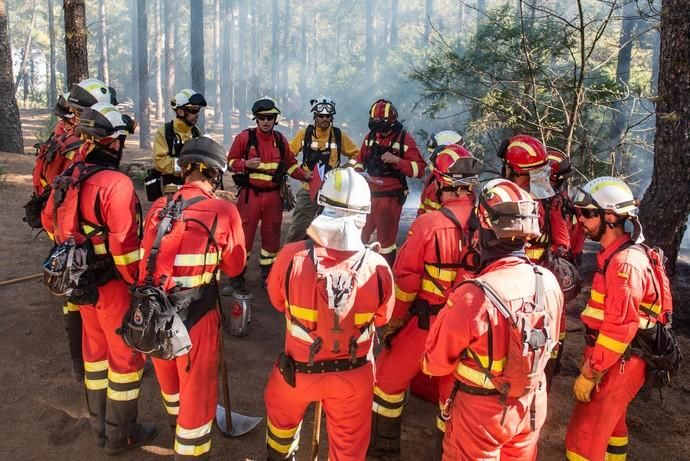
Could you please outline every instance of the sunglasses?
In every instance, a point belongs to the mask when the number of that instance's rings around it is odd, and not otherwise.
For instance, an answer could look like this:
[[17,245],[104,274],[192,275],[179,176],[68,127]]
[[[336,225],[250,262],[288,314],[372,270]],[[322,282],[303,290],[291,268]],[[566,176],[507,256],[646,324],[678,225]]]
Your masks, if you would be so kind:
[[317,114],[316,117],[322,119],[332,119],[333,116],[330,114]]
[[575,209],[575,213],[577,217],[583,217],[586,219],[591,219],[599,216],[599,209],[583,208],[576,207]]
[[197,108],[186,108],[185,111],[186,113],[193,114],[197,114],[199,113],[201,109]]
[[276,116],[274,115],[258,115],[256,116],[257,120],[265,121],[274,120],[275,120]]

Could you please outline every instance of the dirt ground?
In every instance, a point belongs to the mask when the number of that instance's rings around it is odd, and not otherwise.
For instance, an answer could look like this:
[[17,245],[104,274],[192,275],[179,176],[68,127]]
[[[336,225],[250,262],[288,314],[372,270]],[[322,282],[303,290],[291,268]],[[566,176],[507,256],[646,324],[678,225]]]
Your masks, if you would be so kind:
[[[0,299],[4,300],[0,315],[0,346],[3,358],[0,373],[0,395],[4,395],[0,416],[0,460],[37,460],[52,459],[93,460],[108,459],[94,443],[88,421],[82,387],[70,376],[70,364],[59,299],[49,294],[39,279],[0,287]],[[0,281],[40,272],[40,265],[51,246],[45,234],[34,235],[22,220],[24,204],[30,195],[32,157],[30,148],[36,134],[46,123],[45,111],[22,112],[27,148],[27,155],[0,154],[0,170],[6,173],[0,180],[0,220]],[[248,287],[254,294],[254,307],[250,335],[243,338],[225,336],[225,355],[228,362],[231,394],[234,409],[247,415],[264,416],[263,392],[268,374],[284,340],[284,320],[270,305],[259,280],[258,263],[255,255],[249,263]],[[686,365],[677,377],[674,387],[665,391],[663,406],[657,397],[647,404],[638,399],[631,405],[628,418],[630,431],[629,460],[664,459],[668,461],[690,459],[690,442],[687,437],[690,424],[690,373]],[[555,379],[549,402],[549,417],[541,435],[539,460],[563,460],[565,431],[574,400],[570,389],[576,374],[583,344],[577,314],[587,301],[585,290],[569,307],[569,335],[562,374]],[[119,459],[156,460],[172,457],[173,432],[166,426],[166,418],[155,376],[144,378],[139,404],[140,420],[158,422],[161,433],[152,445],[121,455]],[[412,396],[405,411],[401,461],[416,461],[429,459],[436,407]],[[213,430],[213,458],[221,460],[265,460],[265,419],[256,429],[241,438],[226,439]],[[688,333],[690,324],[687,310],[690,279],[690,259],[686,253],[681,258],[674,282],[678,294],[676,324]],[[308,460],[313,420],[310,410],[302,428],[300,460]],[[148,153],[127,148],[124,163],[145,159]],[[321,460],[327,458],[326,425],[322,424]],[[404,235],[414,213],[410,210],[405,213],[400,236]],[[585,254],[584,265],[590,279],[594,255]],[[685,351],[690,350],[687,335],[680,340]],[[140,197],[146,202],[139,182]],[[283,226],[290,220],[286,214]]]

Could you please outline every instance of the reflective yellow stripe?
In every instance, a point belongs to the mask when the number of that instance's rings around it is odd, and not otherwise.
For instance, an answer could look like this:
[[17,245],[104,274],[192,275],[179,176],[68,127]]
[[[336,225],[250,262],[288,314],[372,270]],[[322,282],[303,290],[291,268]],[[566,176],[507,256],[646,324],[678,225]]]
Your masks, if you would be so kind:
[[389,403],[402,403],[404,400],[405,392],[397,394],[387,394],[376,385],[374,388],[374,394],[376,395],[385,401]]
[[277,254],[277,252],[270,252],[262,248],[260,250],[260,256],[267,257],[275,257]]
[[279,164],[278,162],[260,162],[258,167],[255,169],[260,170],[274,170],[278,168]]
[[301,427],[301,423],[298,425],[290,429],[281,429],[274,426],[270,419],[267,418],[267,427],[270,432],[274,435],[280,438],[289,439],[294,437]]
[[390,409],[383,406],[373,401],[372,407],[372,411],[383,416],[390,418],[396,418],[400,417],[403,411],[404,406],[400,406],[399,408],[394,409]]
[[544,255],[545,249],[540,247],[526,247],[525,249],[526,255],[529,259],[534,260],[542,259],[540,258]]
[[184,456],[199,456],[204,454],[210,451],[211,447],[211,440],[208,441],[201,445],[195,446],[186,445],[182,444],[177,440],[175,440],[174,447],[174,451],[178,454]]
[[108,375],[108,379],[113,382],[118,383],[131,383],[140,381],[143,371],[143,370],[127,373],[119,373],[112,371],[114,370],[109,370]]
[[93,380],[95,379],[84,378],[85,387],[89,390],[105,390],[108,386],[108,382],[107,378],[99,379]]
[[182,427],[178,424],[176,428],[176,435],[182,438],[187,439],[193,439],[201,437],[210,433],[212,426],[212,421],[211,421],[199,427],[191,429],[186,429]]
[[563,341],[565,338],[566,340],[567,332],[563,331],[564,332],[559,333],[559,341]]
[[380,254],[382,254],[383,255],[391,253],[396,250],[397,246],[394,244],[388,247],[382,248],[381,247]]
[[119,401],[131,401],[137,399],[139,396],[139,388],[125,391],[118,391],[108,388],[107,393],[107,397],[112,400]]
[[422,282],[422,286],[421,287],[422,291],[424,291],[442,297],[444,296],[443,292],[440,291],[433,282],[426,278],[424,278]]
[[412,161],[410,162],[412,169],[412,177],[417,177],[419,174],[419,168],[416,162]]
[[[65,312],[79,312],[80,310],[80,306],[69,302],[66,302],[63,307],[63,309]],[[106,363],[106,369],[107,367],[107,361]]]
[[207,265],[216,265],[218,262],[218,253],[207,253],[205,254],[180,254],[176,255],[174,263],[175,266],[184,267],[189,267]]
[[416,297],[416,293],[412,293],[406,292],[401,289],[397,286],[395,288],[395,295],[396,299],[397,299],[404,302],[410,302],[414,301]]
[[89,362],[85,361],[84,364],[85,372],[96,372],[103,371],[108,369],[108,364],[107,360],[102,360],[104,361],[93,362]]
[[136,249],[126,254],[117,256],[113,254],[113,259],[116,265],[125,266],[140,260],[140,250]]
[[630,439],[626,436],[622,437],[610,437],[608,441],[608,445],[615,446],[624,446],[628,445]]
[[457,270],[439,268],[439,267],[429,264],[425,264],[425,268],[429,275],[433,277],[437,280],[448,282],[452,282],[456,279],[457,275]]
[[250,179],[253,179],[267,181],[271,181],[273,177],[274,176],[260,173],[250,173],[249,176]]
[[298,319],[312,322],[316,322],[318,319],[318,311],[313,309],[306,308],[291,304],[289,307],[290,315]]
[[213,280],[214,272],[205,272],[201,275],[191,276],[181,276],[173,277],[173,281],[179,285],[184,288],[192,288],[204,284],[209,283]]
[[423,205],[424,206],[427,208],[432,209],[439,209],[441,208],[441,204],[436,202],[428,198],[424,200]]
[[587,305],[585,309],[583,310],[582,315],[585,316],[589,317],[594,319],[603,321],[604,317],[604,311],[601,309],[594,307],[590,305]]
[[568,450],[566,450],[566,459],[569,461],[589,461],[588,459],[573,452]]
[[600,304],[604,304],[605,300],[605,294],[599,292],[593,289],[592,289],[590,294],[590,298],[595,302]]
[[618,272],[617,274],[619,278],[625,279],[629,279],[629,274],[622,272]]
[[231,169],[232,169],[235,162],[239,161],[239,159],[232,159],[228,161],[228,168]]
[[[494,360],[491,367],[491,371],[495,373],[500,373],[504,370],[504,366],[507,358],[505,358],[498,360]],[[489,357],[485,355],[470,354],[468,348],[468,357],[477,358],[483,367],[487,368],[489,364]]]
[[477,370],[471,368],[461,363],[459,363],[456,371],[458,375],[464,378],[472,383],[484,388],[489,389],[496,389],[484,373]]
[[40,184],[44,187],[48,185],[48,183],[42,176],[40,179]]
[[608,451],[605,455],[605,461],[626,461],[627,459],[627,454],[616,454],[608,453]]
[[445,421],[439,417],[436,418],[436,423],[437,429],[444,433],[445,433]]
[[616,353],[621,354],[625,351],[629,344],[618,341],[599,332],[596,343],[607,349],[608,349]]
[[46,230],[46,233],[51,240],[54,241],[55,239],[54,234]]
[[298,165],[296,164],[287,169],[287,174],[290,175],[298,168]]
[[297,438],[290,444],[284,445],[279,443],[271,438],[267,436],[267,444],[273,449],[278,452],[286,455],[291,452],[295,450],[299,442],[299,438]]
[[640,303],[640,306],[645,308],[646,309],[651,311],[658,315],[661,311],[662,310],[662,306],[660,305],[648,303]]
[[103,255],[107,254],[106,245],[103,243],[99,244],[95,244],[93,245],[94,249],[94,253],[98,255]]
[[355,313],[354,318],[354,322],[356,326],[362,325],[367,323],[373,318],[374,314],[375,313]]

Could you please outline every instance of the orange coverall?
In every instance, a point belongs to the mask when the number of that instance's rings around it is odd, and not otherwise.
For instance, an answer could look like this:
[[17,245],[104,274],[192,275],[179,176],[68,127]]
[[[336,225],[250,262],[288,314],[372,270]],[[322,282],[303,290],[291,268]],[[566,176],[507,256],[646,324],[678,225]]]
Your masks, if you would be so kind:
[[[317,280],[317,273],[305,241],[287,244],[279,253],[268,280],[268,291],[271,302],[277,310],[286,314],[287,327],[285,345],[285,354],[305,366],[311,358],[316,366],[322,363],[343,363],[341,370],[322,373],[297,372],[295,388],[288,384],[275,365],[270,375],[265,392],[267,419],[267,447],[269,460],[295,459],[303,416],[310,402],[321,401],[325,412],[328,432],[329,460],[334,461],[364,461],[369,441],[371,425],[370,410],[372,404],[374,371],[371,358],[375,326],[385,325],[390,317],[394,302],[392,272],[381,255],[370,252],[358,272],[354,306],[345,318],[353,318],[354,329],[336,328],[335,315],[323,315],[328,309],[325,289]],[[321,267],[352,267],[354,252],[332,250],[317,246],[314,251]],[[349,370],[353,356],[363,365]]]
[[438,200],[437,194],[438,186],[433,174],[432,172],[425,181],[425,184],[420,197],[420,205],[417,212],[417,216],[432,211],[437,210],[442,207]]
[[[628,247],[618,251],[621,246],[630,243],[630,237],[625,234],[597,254],[598,271],[594,275],[590,299],[581,314],[581,319],[587,328],[588,344],[584,352],[583,368],[604,376],[591,395],[591,401],[587,403],[576,402],[566,436],[566,458],[572,461],[582,461],[625,460],[628,441],[626,420],[627,407],[644,383],[646,367],[642,359],[634,355],[627,358],[625,353],[638,330],[654,327],[655,321],[644,310],[651,310],[659,314],[665,306],[656,305],[660,288],[651,271],[649,259],[643,252]],[[609,259],[605,274],[600,273]]]
[[[215,296],[208,301],[214,305],[197,305],[192,307],[202,311],[211,308],[188,329],[192,345],[190,352],[172,360],[152,359],[167,413],[176,424],[174,449],[176,459],[208,459],[211,449],[211,427],[216,414],[218,353],[219,317]],[[178,284],[184,290],[200,287],[211,283],[218,268],[230,277],[238,275],[243,269],[246,259],[246,253],[240,217],[235,206],[226,200],[216,199],[213,194],[193,183],[183,185],[173,198],[181,197],[185,200],[200,196],[207,198],[182,210],[187,223],[185,229],[178,240],[162,241],[156,263],[154,283],[159,284],[162,276],[166,276],[163,288],[169,290]],[[146,217],[142,247],[143,256],[139,268],[139,282],[143,283],[147,275],[147,260],[158,231],[159,213],[166,204],[168,197],[163,197],[154,202]],[[201,225],[191,219],[199,220],[213,231],[213,240]]]
[[[441,376],[452,373],[464,387],[457,392],[451,407],[443,444],[443,460],[535,460],[537,455],[537,441],[547,413],[545,379],[542,375],[541,384],[535,392],[519,398],[509,398],[503,403],[493,385],[471,357],[470,351],[475,354],[485,367],[490,367],[494,376],[500,376],[505,365],[511,328],[506,320],[486,297],[482,289],[468,282],[459,286],[449,298],[430,330],[423,359],[424,371],[430,375]],[[532,266],[520,257],[506,257],[490,263],[480,274],[479,279],[491,285],[511,310],[519,308],[524,302],[533,302],[535,293],[535,276]],[[562,301],[562,293],[554,276],[548,271],[543,272],[544,304],[552,319],[551,338],[558,338]],[[530,426],[530,407],[533,398],[536,412],[534,431]]]

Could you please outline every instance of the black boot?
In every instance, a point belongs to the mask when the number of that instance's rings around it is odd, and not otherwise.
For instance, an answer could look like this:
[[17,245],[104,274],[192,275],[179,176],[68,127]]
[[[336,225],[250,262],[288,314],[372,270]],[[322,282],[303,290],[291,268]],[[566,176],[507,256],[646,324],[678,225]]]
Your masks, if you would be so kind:
[[233,277],[229,279],[229,284],[221,289],[221,294],[224,296],[232,296],[233,292],[239,290],[245,290],[245,274],[246,268],[239,276]]
[[123,453],[127,450],[145,445],[155,439],[158,434],[158,430],[155,424],[151,423],[138,423],[134,425],[129,436],[124,439],[113,441],[109,439],[106,442],[104,448],[104,452],[109,455],[115,455]]
[[72,368],[71,372],[74,379],[80,383],[84,381],[84,367],[82,353],[82,321],[80,313],[78,310],[67,310],[65,314],[65,327],[67,332],[70,356],[72,360]]

